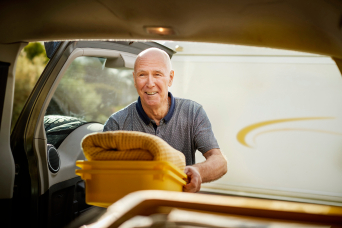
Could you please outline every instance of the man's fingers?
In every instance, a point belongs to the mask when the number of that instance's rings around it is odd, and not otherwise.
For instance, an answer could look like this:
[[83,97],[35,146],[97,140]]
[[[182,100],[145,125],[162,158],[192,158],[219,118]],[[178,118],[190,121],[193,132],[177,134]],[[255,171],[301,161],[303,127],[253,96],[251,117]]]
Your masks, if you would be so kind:
[[191,175],[193,174],[189,175],[188,174],[189,182],[188,184],[184,186],[184,191],[187,192],[198,192],[200,190],[201,182],[199,177],[195,175]]
[[196,185],[195,184],[190,182],[190,183],[184,186],[183,189],[184,187],[184,192],[196,192]]
[[200,174],[195,167],[190,166],[186,166],[188,167],[185,167],[184,172],[188,177],[188,179],[189,183],[183,187],[183,190],[186,192],[198,192],[200,189],[202,181]]
[[191,169],[189,167],[185,167],[184,173],[189,176],[192,174]]
[[200,189],[200,184],[199,184],[196,182],[190,182],[190,183],[186,185],[183,187],[185,193],[186,192],[198,192]]

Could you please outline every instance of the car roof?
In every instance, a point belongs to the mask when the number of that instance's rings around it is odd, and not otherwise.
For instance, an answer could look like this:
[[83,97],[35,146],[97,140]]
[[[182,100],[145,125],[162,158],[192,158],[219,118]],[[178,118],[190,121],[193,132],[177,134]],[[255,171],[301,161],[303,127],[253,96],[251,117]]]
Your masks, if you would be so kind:
[[[341,27],[342,1],[336,0],[242,0],[229,1],[225,0],[214,1],[200,0],[189,0],[159,1],[151,0],[141,1],[137,0],[123,1],[101,0],[94,1],[42,0],[32,1],[18,0],[16,1],[3,1],[0,5],[0,43],[11,43],[24,41],[66,40],[73,39],[119,39],[176,40],[224,43],[269,47],[301,51],[342,58],[342,32]],[[163,36],[146,33],[146,26],[160,26],[171,27],[176,34]]]

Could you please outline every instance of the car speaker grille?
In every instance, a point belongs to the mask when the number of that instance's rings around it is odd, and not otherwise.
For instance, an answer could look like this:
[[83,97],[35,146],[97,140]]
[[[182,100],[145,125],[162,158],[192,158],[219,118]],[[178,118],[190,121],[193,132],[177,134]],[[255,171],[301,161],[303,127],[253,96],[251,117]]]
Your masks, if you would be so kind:
[[53,145],[49,144],[47,146],[47,157],[49,170],[53,173],[57,173],[59,171],[60,167],[60,159],[59,154],[57,150]]

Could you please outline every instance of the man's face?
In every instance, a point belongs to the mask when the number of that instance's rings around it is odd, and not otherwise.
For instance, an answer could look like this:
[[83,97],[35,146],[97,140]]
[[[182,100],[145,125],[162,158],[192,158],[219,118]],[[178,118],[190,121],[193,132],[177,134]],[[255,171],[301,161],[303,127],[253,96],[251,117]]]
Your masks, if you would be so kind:
[[174,74],[170,67],[169,61],[166,56],[158,51],[150,51],[143,55],[138,57],[133,75],[134,75],[134,80],[135,86],[143,104],[153,108],[161,107],[166,101],[167,104],[168,94],[168,87],[172,85],[173,78]]

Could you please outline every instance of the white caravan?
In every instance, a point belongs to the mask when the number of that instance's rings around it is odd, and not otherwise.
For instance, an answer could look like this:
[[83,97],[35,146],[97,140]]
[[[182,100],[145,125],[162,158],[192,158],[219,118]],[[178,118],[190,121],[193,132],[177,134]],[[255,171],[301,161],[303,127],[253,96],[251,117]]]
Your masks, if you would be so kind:
[[[214,133],[222,151],[228,159],[228,173],[218,181],[202,185],[202,191],[230,194],[336,205],[342,206],[342,102],[342,81],[341,74],[335,63],[330,57],[290,51],[231,45],[182,42],[159,42],[177,52],[172,59],[175,76],[171,90],[176,97],[188,98],[202,104],[211,121]],[[199,151],[196,157],[197,163],[205,160]]]

